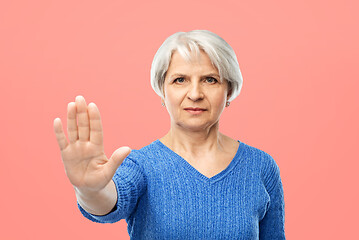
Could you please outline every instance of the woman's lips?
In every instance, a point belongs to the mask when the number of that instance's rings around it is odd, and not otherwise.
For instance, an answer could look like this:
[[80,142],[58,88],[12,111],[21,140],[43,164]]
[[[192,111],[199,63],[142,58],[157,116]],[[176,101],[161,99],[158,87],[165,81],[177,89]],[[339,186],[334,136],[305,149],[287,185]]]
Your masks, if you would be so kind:
[[198,108],[185,108],[184,110],[192,114],[196,114],[195,115],[203,113],[205,110],[206,112],[206,109]]

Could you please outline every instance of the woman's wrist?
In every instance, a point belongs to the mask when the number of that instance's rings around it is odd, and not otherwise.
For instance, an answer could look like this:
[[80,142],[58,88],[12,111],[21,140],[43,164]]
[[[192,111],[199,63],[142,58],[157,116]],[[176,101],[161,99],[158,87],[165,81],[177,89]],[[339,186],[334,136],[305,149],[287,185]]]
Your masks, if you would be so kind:
[[113,181],[111,180],[108,185],[104,188],[98,191],[92,191],[81,189],[75,188],[75,192],[77,200],[83,209],[92,214],[97,215],[104,215],[112,211],[116,205],[117,201],[117,193],[115,185]]

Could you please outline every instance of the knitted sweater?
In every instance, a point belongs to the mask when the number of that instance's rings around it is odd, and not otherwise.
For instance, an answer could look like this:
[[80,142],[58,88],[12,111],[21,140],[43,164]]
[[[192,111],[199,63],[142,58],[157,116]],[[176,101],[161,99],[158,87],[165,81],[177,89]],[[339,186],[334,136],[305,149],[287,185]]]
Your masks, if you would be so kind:
[[198,171],[184,159],[158,140],[157,140],[139,150],[133,150],[125,159],[114,175],[113,180],[116,186],[118,197],[115,209],[106,215],[98,216],[88,213],[78,204],[81,213],[87,218],[95,222],[110,223],[125,219],[128,224],[128,232],[131,239],[235,239],[248,240],[257,239],[280,240],[285,239],[284,224],[284,199],[282,183],[278,166],[273,158],[263,151],[239,141],[239,146],[235,156],[225,170],[210,178],[206,177]]

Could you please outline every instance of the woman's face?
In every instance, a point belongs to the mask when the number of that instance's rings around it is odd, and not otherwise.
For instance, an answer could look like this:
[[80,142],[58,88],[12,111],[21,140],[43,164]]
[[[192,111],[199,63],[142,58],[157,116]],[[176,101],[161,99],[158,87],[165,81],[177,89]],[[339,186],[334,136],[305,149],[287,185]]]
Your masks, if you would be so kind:
[[171,121],[171,125],[175,125],[193,131],[200,131],[211,127],[218,122],[221,114],[224,109],[227,100],[228,90],[228,84],[226,80],[220,81],[218,70],[212,65],[210,59],[202,49],[198,60],[192,52],[192,62],[187,62],[176,50],[172,55],[171,61],[165,78],[164,87],[164,103],[170,115]]

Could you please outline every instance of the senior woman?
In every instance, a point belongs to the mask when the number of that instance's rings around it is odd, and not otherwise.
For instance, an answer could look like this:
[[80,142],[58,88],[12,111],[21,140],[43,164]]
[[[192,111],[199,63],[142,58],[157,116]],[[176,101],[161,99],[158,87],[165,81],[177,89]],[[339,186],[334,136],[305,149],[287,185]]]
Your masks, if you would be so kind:
[[265,152],[219,132],[219,120],[222,112],[239,94],[242,84],[242,77],[234,51],[221,37],[207,30],[196,30],[188,32],[178,32],[167,38],[155,55],[151,70],[151,86],[161,98],[162,105],[166,107],[171,119],[171,127],[165,136],[138,150],[132,150],[128,147],[118,148],[108,160],[104,152],[102,127],[99,110],[93,102],[87,105],[83,96],[77,96],[75,101],[68,104],[68,142],[59,118],[54,119],[54,128],[67,175],[75,190],[79,209],[85,217],[95,222],[110,223],[126,218],[130,239],[285,239],[284,228],[284,204],[283,189],[278,166],[273,158]]

